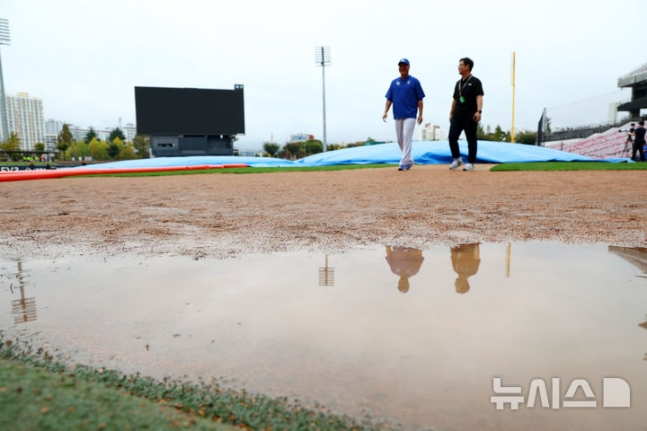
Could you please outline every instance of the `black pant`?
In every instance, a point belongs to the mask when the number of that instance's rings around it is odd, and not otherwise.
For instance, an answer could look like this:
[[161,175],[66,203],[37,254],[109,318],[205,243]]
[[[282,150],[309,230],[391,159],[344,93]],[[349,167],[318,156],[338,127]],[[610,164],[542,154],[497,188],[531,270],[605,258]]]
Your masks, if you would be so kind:
[[477,148],[477,127],[478,123],[471,117],[461,117],[453,116],[450,121],[450,127],[448,139],[451,153],[453,159],[460,157],[460,152],[458,142],[458,138],[464,130],[468,146],[468,158],[467,162],[472,164],[476,162]]
[[643,141],[642,143],[634,142],[633,145],[631,158],[635,161],[636,159],[636,152],[639,152],[639,157],[640,155],[639,161],[645,161],[645,157],[643,147],[645,143]]

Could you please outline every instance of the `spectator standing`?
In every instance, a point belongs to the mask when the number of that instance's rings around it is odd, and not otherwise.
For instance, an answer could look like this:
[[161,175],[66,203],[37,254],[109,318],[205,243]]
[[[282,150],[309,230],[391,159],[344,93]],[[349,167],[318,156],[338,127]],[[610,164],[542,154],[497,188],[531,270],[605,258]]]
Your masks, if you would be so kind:
[[[632,160],[645,162],[645,157],[644,150],[643,148],[646,142],[645,137],[647,130],[644,126],[644,121],[642,120],[638,123],[638,127],[634,131],[634,137],[632,151]],[[636,152],[640,153],[639,154],[639,158],[640,159],[636,160]]]

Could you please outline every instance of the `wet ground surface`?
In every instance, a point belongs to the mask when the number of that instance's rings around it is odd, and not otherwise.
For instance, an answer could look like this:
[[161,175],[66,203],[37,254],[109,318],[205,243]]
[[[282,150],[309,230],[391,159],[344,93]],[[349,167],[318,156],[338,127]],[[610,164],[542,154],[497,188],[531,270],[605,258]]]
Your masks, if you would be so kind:
[[393,244],[424,249],[440,244],[453,245],[468,242],[494,242],[551,240],[569,243],[597,243],[647,247],[647,201],[639,186],[645,182],[645,171],[490,172],[488,165],[478,164],[473,172],[451,171],[444,165],[414,166],[410,171],[397,171],[395,167],[324,172],[280,172],[265,174],[219,174],[130,178],[110,177],[4,182],[0,188],[0,250],[13,255],[56,257],[82,253],[97,256],[135,255],[139,256],[182,255],[197,258],[226,258],[239,255],[306,250],[332,254],[374,244]]
[[[322,403],[334,411],[359,416],[366,414],[415,430],[429,428],[440,430],[567,429],[647,429],[647,252],[644,248],[550,242],[512,242],[435,246],[423,249],[371,245],[332,255],[305,251],[240,256],[229,259],[193,258],[185,256],[71,256],[52,258],[0,255],[0,328],[5,335],[17,336],[60,353],[69,361],[159,377],[168,376],[191,379],[218,377],[231,386]],[[606,408],[604,378],[619,378],[627,382],[631,391],[630,408]],[[498,395],[493,384],[497,376],[505,387],[517,386],[523,399],[517,410],[498,410],[490,397]],[[534,407],[529,406],[531,383],[546,386],[546,394],[537,393]],[[596,407],[567,407],[573,401],[596,401]],[[572,382],[580,383],[578,392],[568,395]]]

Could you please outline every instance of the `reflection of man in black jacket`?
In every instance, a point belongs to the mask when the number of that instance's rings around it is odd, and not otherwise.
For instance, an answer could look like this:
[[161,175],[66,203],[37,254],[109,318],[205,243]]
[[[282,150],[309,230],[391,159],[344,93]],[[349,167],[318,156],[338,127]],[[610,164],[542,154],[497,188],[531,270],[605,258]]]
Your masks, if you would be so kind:
[[455,282],[456,292],[462,294],[467,292],[471,289],[467,278],[477,273],[480,263],[480,256],[479,243],[475,243],[471,244],[464,244],[451,248],[451,258],[453,269],[459,275]]
[[409,289],[409,282],[408,278],[418,273],[424,259],[422,255],[422,250],[415,249],[404,247],[394,247],[386,246],[386,259],[393,273],[400,276],[398,284],[398,290],[403,293],[406,293]]

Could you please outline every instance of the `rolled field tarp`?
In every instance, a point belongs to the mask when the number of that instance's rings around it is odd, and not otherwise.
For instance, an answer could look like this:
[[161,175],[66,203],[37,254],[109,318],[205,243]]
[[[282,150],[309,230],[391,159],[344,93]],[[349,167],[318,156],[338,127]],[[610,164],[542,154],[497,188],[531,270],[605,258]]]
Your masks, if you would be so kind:
[[68,168],[52,170],[32,170],[22,171],[0,172],[0,182],[61,178],[71,176],[106,175],[137,173],[166,172],[188,170],[198,170],[219,169],[248,167],[248,164],[236,164],[210,165],[176,166],[143,167],[113,168],[94,167]]

